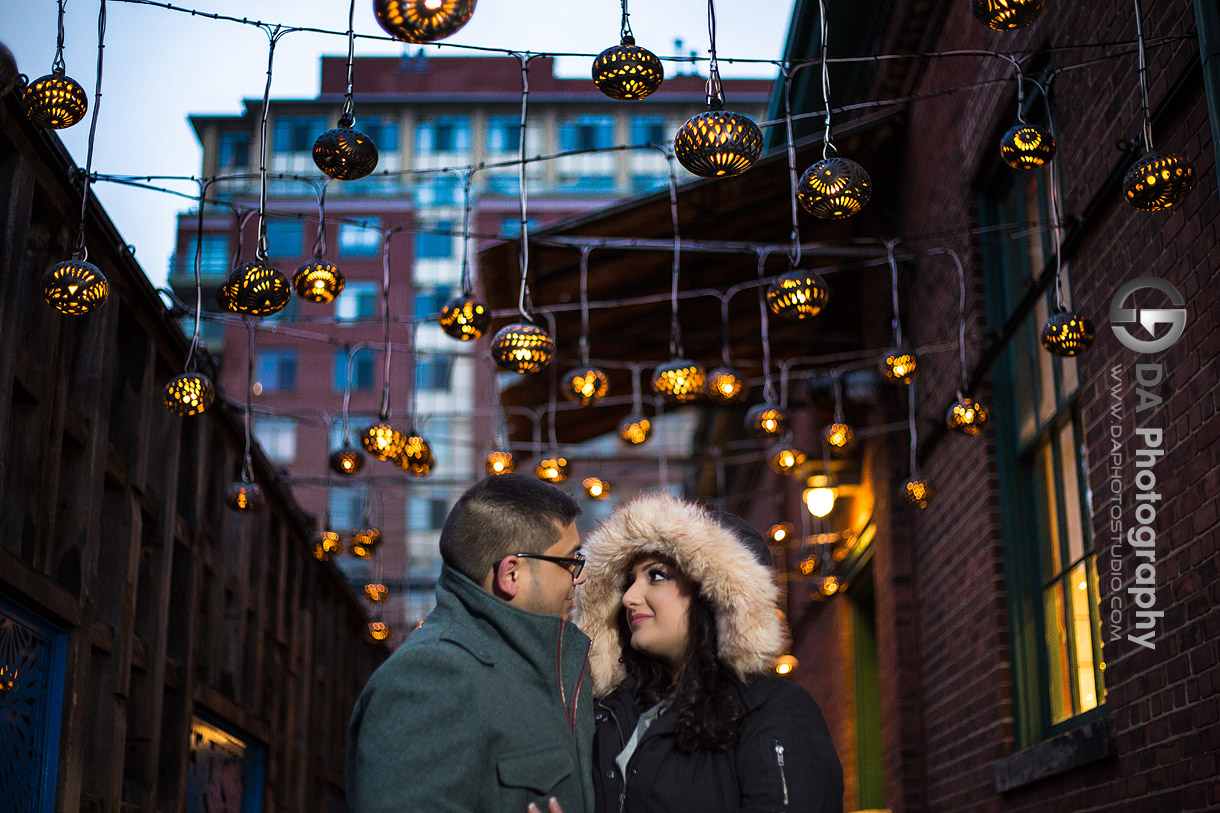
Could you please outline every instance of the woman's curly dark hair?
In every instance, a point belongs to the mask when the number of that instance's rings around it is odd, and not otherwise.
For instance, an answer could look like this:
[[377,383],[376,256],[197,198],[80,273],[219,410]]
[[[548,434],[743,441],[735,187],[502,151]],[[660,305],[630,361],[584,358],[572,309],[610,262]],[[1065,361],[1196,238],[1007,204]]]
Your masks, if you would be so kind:
[[676,746],[679,753],[688,754],[698,751],[724,751],[736,746],[743,710],[741,696],[743,685],[718,657],[718,638],[715,611],[710,602],[699,593],[698,585],[691,583],[694,591],[690,607],[688,648],[677,683],[673,683],[669,670],[661,661],[633,649],[630,644],[631,633],[624,613],[619,613],[617,625],[624,666],[629,677],[634,679],[636,707],[640,712],[669,697],[670,711],[678,715]]

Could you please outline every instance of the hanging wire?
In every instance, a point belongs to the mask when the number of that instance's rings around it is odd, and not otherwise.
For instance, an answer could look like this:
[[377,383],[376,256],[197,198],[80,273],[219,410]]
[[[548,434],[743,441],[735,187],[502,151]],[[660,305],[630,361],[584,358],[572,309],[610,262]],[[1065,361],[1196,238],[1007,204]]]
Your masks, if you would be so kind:
[[1026,123],[1023,110],[1025,98],[1024,84],[1025,80],[1021,63],[1013,54],[1005,54],[1004,57],[1010,61],[1014,68],[1017,85],[1017,103],[1016,112],[1018,123],[1022,124]]
[[968,390],[968,382],[966,364],[965,339],[966,315],[966,291],[964,271],[960,258],[954,250],[947,248],[940,247],[928,250],[927,255],[941,255],[948,256],[953,260],[958,274],[959,284],[959,318],[958,341],[960,379],[959,386],[959,397]]
[[834,412],[834,423],[844,423],[843,397],[842,380],[842,372],[838,367],[830,372],[833,378],[835,403]]
[[351,441],[350,424],[350,404],[353,380],[353,370],[355,359],[355,355],[358,350],[354,352],[352,346],[349,344],[344,346],[347,361],[342,412],[342,439],[341,446],[349,446]]
[[313,247],[313,255],[316,260],[322,260],[327,248],[325,236],[325,197],[329,184],[332,179],[328,178],[316,187],[318,206],[318,224],[316,236]]
[[418,401],[417,394],[419,377],[418,372],[418,360],[419,356],[417,340],[417,331],[422,322],[416,321],[411,323],[408,332],[409,339],[408,362],[408,394],[407,409],[408,427],[411,432],[418,432],[417,417]]
[[[769,338],[768,310],[765,295],[765,286],[760,284],[757,289],[761,324],[761,335],[763,354],[764,390],[764,401],[771,403],[776,402],[776,396],[771,374],[771,352]],[[757,275],[761,281],[765,275],[765,266],[769,250],[763,249],[757,251]]]
[[348,45],[348,53],[346,67],[346,86],[344,102],[338,122],[339,127],[348,128],[354,126],[353,79],[354,49],[355,41],[354,20],[355,0],[351,0],[349,8]]
[[471,190],[473,175],[477,168],[470,167],[461,172],[463,191],[463,219],[462,242],[462,256],[460,276],[460,284],[463,297],[470,297],[473,293],[470,276],[469,247],[471,236],[470,223],[472,211],[472,205]]
[[592,246],[582,246],[580,262],[580,288],[581,322],[582,326],[579,346],[581,355],[581,364],[585,367],[589,367],[589,316],[587,282],[589,256],[592,250]]
[[253,469],[251,453],[251,425],[252,395],[254,383],[254,320],[249,317],[244,317],[248,331],[247,365],[246,407],[244,413],[244,452],[241,476],[242,481],[246,483],[253,483]]
[[520,64],[522,84],[520,128],[519,135],[519,165],[518,169],[520,216],[520,268],[521,282],[518,305],[521,316],[528,322],[534,321],[527,310],[528,292],[528,264],[529,260],[526,175],[526,144],[529,85],[529,64],[537,56],[526,53],[514,53]]
[[911,479],[918,475],[917,456],[917,438],[915,402],[915,383],[911,382],[908,386],[908,418],[909,440],[909,470]]
[[1143,126],[1142,131],[1145,153],[1151,153],[1153,149],[1152,130],[1149,97],[1147,83],[1147,69],[1144,37],[1142,27],[1142,5],[1141,0],[1133,0],[1136,30],[1136,35],[1138,59],[1138,74],[1140,90],[1142,121]]
[[258,240],[256,252],[256,259],[261,262],[267,262],[268,241],[266,235],[267,171],[268,148],[267,129],[269,114],[269,106],[275,48],[278,40],[292,29],[285,29],[278,25],[273,28],[264,28],[269,40],[266,80],[262,104],[260,126],[260,187],[258,229]]
[[623,41],[632,40],[634,39],[629,20],[628,4],[627,0],[621,0],[622,11],[621,28],[620,34]]
[[[1061,175],[1059,169],[1059,163],[1056,155],[1052,155],[1048,162],[1049,166],[1050,182],[1049,199],[1050,215],[1055,242],[1055,255],[1056,267],[1054,292],[1056,313],[1065,311],[1065,302],[1063,278],[1062,243],[1062,235],[1063,225],[1061,221],[1062,199]],[[1029,80],[1040,92],[1044,101],[1047,118],[1047,127],[1053,139],[1057,136],[1053,106],[1050,96],[1050,79],[1045,87],[1035,80]]]
[[885,244],[891,275],[892,309],[893,307],[892,327],[894,332],[896,348],[903,345],[899,306],[898,271],[894,250],[897,241],[888,239]]
[[835,151],[831,139],[831,95],[828,60],[828,23],[825,0],[819,0],[820,28],[820,45],[822,86],[824,106],[824,128],[822,156],[825,161],[831,151]]
[[[101,97],[104,45],[106,22],[106,0],[101,0],[99,8],[98,23],[98,52],[96,68],[95,95],[88,138],[86,164],[82,180],[82,191],[79,223],[74,253],[74,259],[82,260],[87,258],[87,249],[85,243],[85,226],[87,206],[91,184],[90,177]],[[58,65],[62,66],[63,30],[64,1],[60,0],[59,9],[59,39],[56,59]]]
[[389,304],[390,274],[390,254],[391,240],[394,234],[398,233],[401,229],[395,228],[383,232],[382,249],[382,283],[381,287],[383,336],[385,349],[383,367],[383,389],[380,410],[380,419],[384,421],[388,420],[389,410],[391,379],[391,364],[392,346],[389,339],[390,311]]
[[677,184],[674,163],[675,156],[673,150],[666,150],[669,172],[669,185],[671,217],[674,242],[671,276],[671,317],[670,348],[671,358],[681,358],[683,354],[678,309],[678,299],[681,247],[681,238],[679,226]]
[[705,90],[707,103],[710,108],[716,110],[722,109],[725,100],[719,67],[716,43],[716,20],[714,4],[714,0],[708,0],[708,12],[709,52],[710,56],[708,69],[709,73]]
[[799,235],[797,190],[798,184],[795,143],[793,133],[791,107],[791,87],[793,70],[785,64],[780,66],[783,78],[784,118],[788,165],[790,182],[791,224],[791,245],[788,256],[790,270],[794,270],[800,264],[801,254]]
[[643,369],[641,364],[633,362],[630,366],[632,379],[632,412],[636,415],[643,415],[641,379],[642,379]]
[[63,57],[65,41],[65,28],[64,23],[66,0],[57,0],[58,11],[57,22],[57,40],[55,56],[52,65],[52,73],[57,76],[63,76],[66,72],[66,64]]
[[186,361],[184,366],[186,373],[194,370],[194,356],[199,343],[202,307],[202,249],[204,222],[204,208],[206,197],[206,191],[211,181],[204,180],[199,182],[199,190],[195,254],[193,260],[193,267],[196,295],[196,302],[193,331]]
[[721,302],[722,338],[721,356],[722,364],[725,368],[732,368],[732,363],[730,357],[730,346],[731,340],[729,326],[729,297],[723,296]]

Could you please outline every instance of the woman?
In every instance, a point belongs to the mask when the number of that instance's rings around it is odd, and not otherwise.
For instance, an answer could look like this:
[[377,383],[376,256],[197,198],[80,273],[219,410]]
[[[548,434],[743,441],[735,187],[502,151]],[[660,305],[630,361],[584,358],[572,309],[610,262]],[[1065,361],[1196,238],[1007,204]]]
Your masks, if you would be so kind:
[[771,556],[761,535],[737,516],[711,513],[692,503],[661,494],[638,498],[618,508],[584,544],[587,580],[576,595],[577,622],[592,641],[589,665],[595,699],[594,781],[598,813],[682,813],[775,813],[779,811],[842,811],[842,770],[819,707],[803,689],[774,675],[772,665],[786,645],[786,632],[777,611],[778,590],[767,563]]

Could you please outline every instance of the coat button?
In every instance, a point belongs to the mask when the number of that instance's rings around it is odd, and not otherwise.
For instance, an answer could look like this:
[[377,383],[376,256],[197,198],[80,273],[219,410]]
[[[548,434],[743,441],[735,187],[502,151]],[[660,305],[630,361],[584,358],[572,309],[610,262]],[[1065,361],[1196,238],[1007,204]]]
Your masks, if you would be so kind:
[[606,719],[606,715],[600,712],[595,715],[595,720],[598,722],[604,722]]
[[616,774],[614,769],[609,769],[606,773],[606,777],[611,780],[615,778]]

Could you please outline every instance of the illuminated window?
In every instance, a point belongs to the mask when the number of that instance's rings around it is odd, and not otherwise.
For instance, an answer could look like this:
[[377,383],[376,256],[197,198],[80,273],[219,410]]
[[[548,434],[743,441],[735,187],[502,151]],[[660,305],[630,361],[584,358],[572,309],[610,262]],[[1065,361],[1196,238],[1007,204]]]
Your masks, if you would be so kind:
[[379,315],[380,311],[381,288],[379,283],[365,280],[348,281],[344,290],[335,302],[335,319],[341,322],[371,319]]
[[377,257],[381,251],[382,227],[380,218],[365,218],[361,223],[347,222],[341,223],[339,229],[339,253],[340,257],[357,258]]
[[255,394],[292,391],[296,389],[298,353],[295,348],[283,348],[258,351],[256,362],[256,382],[254,386]]

